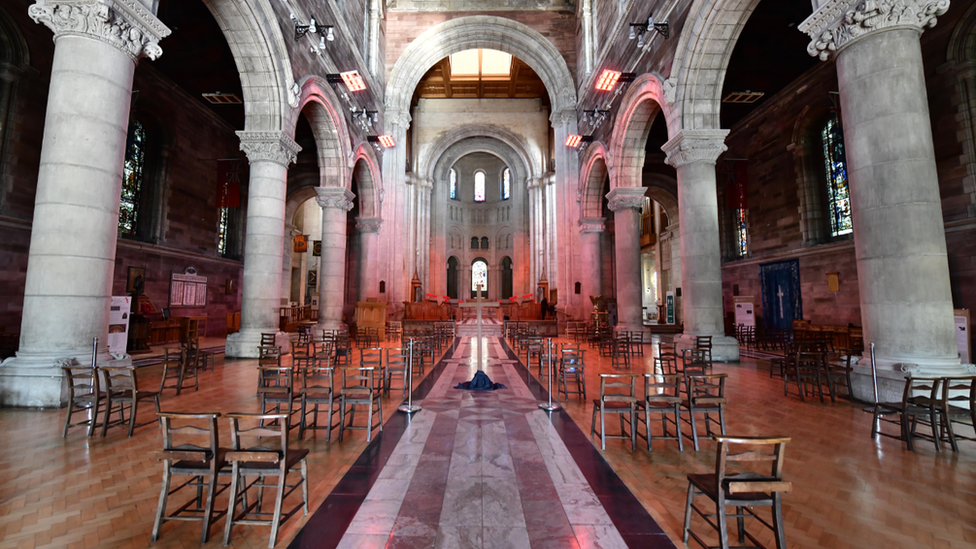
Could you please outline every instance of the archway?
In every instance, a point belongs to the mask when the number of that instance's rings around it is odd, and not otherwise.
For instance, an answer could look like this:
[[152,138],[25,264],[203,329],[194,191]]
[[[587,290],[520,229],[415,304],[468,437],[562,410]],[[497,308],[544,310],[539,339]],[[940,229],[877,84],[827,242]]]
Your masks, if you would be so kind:
[[447,265],[447,273],[446,277],[447,283],[447,296],[452,299],[459,299],[459,285],[460,267],[458,259],[452,255],[448,260]]
[[511,258],[505,255],[500,262],[500,292],[499,299],[508,299],[513,297],[513,263]]

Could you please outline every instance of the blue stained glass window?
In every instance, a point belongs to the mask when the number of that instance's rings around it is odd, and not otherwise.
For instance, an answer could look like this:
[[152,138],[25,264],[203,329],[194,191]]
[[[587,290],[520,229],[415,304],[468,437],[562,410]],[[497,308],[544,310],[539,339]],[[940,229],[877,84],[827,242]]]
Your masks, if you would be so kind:
[[828,120],[821,132],[825,160],[828,215],[830,221],[831,235],[835,237],[852,233],[853,229],[849,188],[848,182],[842,128],[835,113]]
[[472,291],[478,291],[480,285],[482,291],[487,291],[487,264],[481,260],[477,260],[472,265],[472,285],[471,287]]
[[485,202],[485,173],[481,171],[475,172],[474,199],[475,202]]
[[452,168],[449,174],[450,180],[449,184],[450,188],[450,199],[457,199],[457,174],[456,170]]
[[744,257],[748,255],[747,226],[747,210],[741,208],[736,210],[735,211],[735,226],[736,238],[739,256]]
[[502,174],[502,200],[508,200],[511,195],[511,176],[509,168],[505,168]]
[[130,124],[126,144],[118,224],[118,229],[121,234],[135,235],[138,227],[137,223],[145,159],[146,134],[143,125],[138,121],[134,121]]

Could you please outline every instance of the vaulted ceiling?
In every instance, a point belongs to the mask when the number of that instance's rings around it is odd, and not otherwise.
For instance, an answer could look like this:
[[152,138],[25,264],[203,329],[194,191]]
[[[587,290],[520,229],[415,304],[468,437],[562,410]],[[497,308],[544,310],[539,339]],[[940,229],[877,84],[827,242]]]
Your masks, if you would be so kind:
[[[452,74],[451,57],[445,57],[431,68],[420,81],[414,93],[413,104],[420,98],[474,99],[513,98],[543,98],[548,105],[548,95],[544,84],[538,76],[527,64],[515,57],[512,57],[510,72],[505,76],[482,74],[475,76]],[[462,72],[470,74],[471,70],[466,69]]]

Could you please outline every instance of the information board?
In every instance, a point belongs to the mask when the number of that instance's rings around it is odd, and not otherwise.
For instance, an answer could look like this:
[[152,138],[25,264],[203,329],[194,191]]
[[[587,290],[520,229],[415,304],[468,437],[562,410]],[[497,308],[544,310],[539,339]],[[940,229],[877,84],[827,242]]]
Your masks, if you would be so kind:
[[171,273],[171,279],[169,305],[171,307],[205,307],[207,304],[207,287],[208,277],[198,275],[194,273]]
[[755,326],[754,303],[754,296],[737,296],[733,298],[735,309],[735,325]]
[[675,324],[675,300],[674,292],[666,292],[666,314],[667,324]]
[[129,324],[129,318],[131,306],[131,297],[127,296],[113,296],[111,302],[109,318],[109,326],[107,338],[107,344],[109,352],[116,354],[124,354],[127,350],[127,344]]

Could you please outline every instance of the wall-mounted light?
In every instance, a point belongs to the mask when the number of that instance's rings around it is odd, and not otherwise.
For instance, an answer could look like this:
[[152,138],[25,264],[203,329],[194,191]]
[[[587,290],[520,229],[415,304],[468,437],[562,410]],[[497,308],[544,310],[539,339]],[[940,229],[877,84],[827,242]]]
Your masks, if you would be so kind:
[[336,73],[326,74],[326,80],[332,84],[344,84],[349,92],[355,92],[365,90],[366,86],[365,82],[356,70],[334,74]]
[[588,135],[584,136],[574,134],[570,134],[567,138],[565,142],[565,146],[572,148],[580,148],[593,141],[593,137]]
[[605,120],[610,117],[611,111],[609,110],[601,110],[599,108],[592,110],[583,110],[583,121],[595,127],[599,127],[602,123]]
[[636,73],[624,73],[610,69],[605,69],[598,78],[595,85],[595,89],[599,91],[612,91],[619,81],[621,83],[632,82],[636,77]]
[[308,24],[303,24],[298,18],[296,14],[291,13],[290,17],[295,26],[295,40],[297,41],[306,35],[315,34],[319,34],[319,41],[316,43],[313,38],[313,41],[310,51],[319,56],[324,49],[327,41],[334,41],[334,26],[317,24],[314,18],[310,18]]
[[355,123],[365,131],[367,131],[373,124],[378,122],[378,112],[369,110],[364,107],[363,109],[353,108],[349,108],[352,114],[352,118]]
[[632,40],[636,39],[638,47],[642,47],[645,43],[645,38],[648,31],[652,29],[668,39],[670,35],[669,25],[668,21],[654,23],[653,16],[649,16],[646,23],[630,23],[630,30],[629,39]]
[[383,148],[391,148],[395,147],[395,141],[392,137],[388,135],[383,135],[375,136],[369,135],[371,136],[367,136],[367,141],[374,144],[377,144]]

